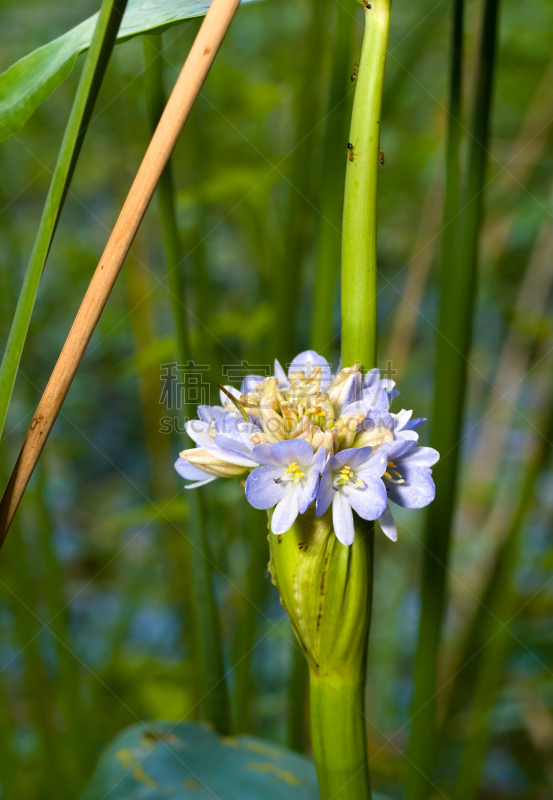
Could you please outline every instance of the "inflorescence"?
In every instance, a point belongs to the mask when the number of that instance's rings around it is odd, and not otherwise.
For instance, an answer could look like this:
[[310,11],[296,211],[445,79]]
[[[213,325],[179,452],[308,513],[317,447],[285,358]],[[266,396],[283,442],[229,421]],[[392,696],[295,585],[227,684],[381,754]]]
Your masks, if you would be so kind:
[[287,375],[277,360],[272,377],[250,375],[244,379],[240,391],[228,385],[221,393],[221,406],[198,406],[198,419],[188,421],[185,428],[197,447],[182,451],[174,466],[181,476],[192,482],[186,488],[193,488],[222,477],[246,476],[245,493],[251,505],[259,509],[274,509],[271,520],[271,532],[281,535],[290,529],[299,513],[303,514],[314,501],[317,515],[322,516],[332,504],[333,525],[336,536],[346,546],[354,541],[353,509],[364,520],[378,520],[383,532],[393,541],[398,537],[389,502],[408,508],[423,508],[434,499],[435,489],[430,470],[440,456],[435,449],[419,446],[417,428],[425,419],[412,419],[412,411],[390,412],[391,402],[399,393],[391,379],[381,379],[377,368],[362,375],[359,363],[332,376],[330,364],[314,351],[304,351],[292,361]]

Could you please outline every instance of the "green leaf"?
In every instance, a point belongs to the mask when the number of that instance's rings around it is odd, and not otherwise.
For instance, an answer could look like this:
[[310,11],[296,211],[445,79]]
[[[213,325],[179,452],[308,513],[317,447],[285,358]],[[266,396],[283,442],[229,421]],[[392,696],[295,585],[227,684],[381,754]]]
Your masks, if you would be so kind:
[[[19,130],[35,110],[69,75],[77,57],[90,46],[98,15],[95,14],[61,36],[22,58],[0,76],[0,142]],[[164,30],[187,19],[204,15],[209,7],[211,0],[130,0],[121,24],[117,39],[119,42],[147,32]],[[242,0],[243,5],[257,0]]]
[[232,737],[221,737],[205,727],[190,723],[175,724],[166,721],[136,725],[121,732],[102,755],[93,778],[81,800],[97,800],[102,797],[108,797],[112,800],[189,800],[256,800],[318,800],[319,796],[315,767],[311,760],[272,743],[248,736]]
[[9,336],[0,367],[0,435],[3,428],[15,381],[40,280],[76,165],[98,95],[127,4],[127,0],[103,0],[100,11],[94,19],[95,27],[59,152],[33,248],[19,297]]

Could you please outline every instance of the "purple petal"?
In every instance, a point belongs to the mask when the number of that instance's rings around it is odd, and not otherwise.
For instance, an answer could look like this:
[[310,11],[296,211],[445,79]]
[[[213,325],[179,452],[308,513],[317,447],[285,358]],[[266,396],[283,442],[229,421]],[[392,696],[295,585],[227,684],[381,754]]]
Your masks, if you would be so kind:
[[299,513],[303,514],[315,499],[317,495],[319,483],[319,471],[316,469],[309,469],[302,480],[297,484],[298,504]]
[[383,444],[381,449],[386,452],[389,460],[397,464],[400,460],[404,459],[416,446],[416,442],[414,441],[400,439]]
[[251,458],[259,464],[267,466],[276,466],[282,469],[282,465],[274,457],[271,452],[272,445],[268,443],[262,443],[253,447],[251,454]]
[[335,493],[332,504],[333,524],[335,535],[342,544],[348,546],[353,543],[355,535],[352,510],[347,500],[340,490]]
[[435,449],[427,447],[415,447],[403,457],[402,462],[407,464],[411,467],[431,468],[439,459],[439,453]]
[[275,479],[282,477],[283,472],[282,467],[263,466],[255,469],[251,472],[247,479],[245,489],[246,497],[249,503],[255,508],[265,510],[271,508],[275,505],[282,499],[286,492],[287,487],[291,484],[275,483]]
[[214,444],[214,440],[210,433],[210,423],[196,419],[192,419],[185,423],[185,429],[189,437],[200,447],[206,447]]
[[357,471],[359,477],[364,480],[370,476],[381,478],[386,470],[388,462],[388,457],[386,452],[381,446],[367,459],[365,463],[361,465]]
[[279,361],[275,357],[274,366],[274,376],[278,379],[279,388],[287,388],[290,386],[290,382],[286,374]]
[[361,448],[351,448],[341,451],[334,456],[332,460],[332,469],[335,473],[348,464],[353,470],[359,468],[368,458],[372,452],[372,446],[366,446]]
[[211,477],[209,474],[184,459],[180,457],[175,462],[174,466],[179,475],[187,480],[194,481],[202,480],[207,477]]
[[197,408],[197,412],[200,420],[210,423],[226,417],[229,413],[229,412],[221,407],[205,405],[199,405]]
[[285,495],[276,506],[271,521],[271,531],[275,534],[282,534],[287,532],[292,526],[298,515],[298,496],[297,487],[292,483],[287,483],[288,489]]
[[208,484],[214,480],[218,480],[216,476],[208,475],[204,480],[198,481],[185,485],[184,489],[193,489]]
[[193,481],[193,483],[187,485],[185,488],[195,488],[217,479],[216,477],[205,472],[199,468],[191,464],[187,461],[179,457],[175,463],[174,466],[176,470],[181,476],[187,480]]
[[326,463],[329,458],[329,454],[327,452],[324,447],[320,447],[315,453],[309,468],[314,469],[319,473],[323,472]]
[[395,431],[399,431],[403,429],[409,422],[412,416],[413,411],[411,410],[402,409],[402,410],[396,413],[391,415],[393,419],[394,423],[393,428]]
[[330,383],[332,378],[331,371],[331,366],[324,357],[312,350],[306,350],[297,355],[290,364],[288,374],[294,371],[300,371],[304,372],[306,378],[310,377],[313,367],[322,367],[321,387],[325,387]]
[[277,442],[271,446],[271,455],[277,462],[285,466],[289,465],[295,461],[302,467],[308,466],[313,457],[313,448],[311,444],[302,439],[294,439]]
[[387,506],[382,515],[378,518],[378,522],[384,534],[392,541],[397,541],[397,530],[393,516],[389,506]]
[[414,430],[420,426],[422,424],[428,420],[425,418],[415,418],[417,419],[412,419],[404,426],[404,430]]
[[408,508],[421,508],[427,506],[435,498],[435,486],[429,470],[417,467],[413,468],[403,462],[401,469],[401,475],[405,482],[402,484],[391,484],[387,482],[388,494],[390,500],[403,507]]
[[383,513],[387,503],[386,487],[380,478],[371,475],[364,477],[365,488],[356,488],[351,485],[346,485],[342,487],[341,491],[351,506],[359,516],[366,520],[375,520]]
[[256,386],[261,383],[265,380],[266,376],[254,375],[253,374],[245,377],[242,382],[240,390],[240,394],[243,395],[256,392]]
[[215,427],[215,444],[220,448],[234,457],[238,456],[244,461],[250,462],[244,466],[257,466],[258,462],[251,459],[251,452],[254,446],[250,439],[251,436],[259,430],[255,426],[242,419],[228,418],[218,422]]
[[329,463],[322,474],[317,498],[316,511],[317,516],[320,516],[326,512],[333,500],[335,493],[332,487],[333,481],[333,474]]
[[374,368],[367,371],[363,379],[363,388],[373,389],[377,386],[380,380],[380,371],[378,368]]

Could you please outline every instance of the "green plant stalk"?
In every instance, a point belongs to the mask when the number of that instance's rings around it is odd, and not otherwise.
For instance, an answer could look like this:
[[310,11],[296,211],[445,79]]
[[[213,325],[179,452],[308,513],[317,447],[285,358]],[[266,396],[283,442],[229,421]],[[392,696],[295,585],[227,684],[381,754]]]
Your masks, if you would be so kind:
[[128,0],[103,0],[91,45],[88,52],[64,135],[21,291],[0,369],[0,436],[3,429],[41,277],[92,114],[126,6]]
[[336,4],[336,17],[335,40],[332,47],[332,67],[328,103],[328,114],[323,145],[324,183],[321,188],[321,214],[318,227],[316,276],[313,297],[313,313],[310,340],[312,349],[330,358],[333,335],[333,313],[340,261],[341,239],[340,231],[343,208],[344,155],[345,143],[348,133],[348,100],[354,84],[350,80],[353,68],[352,50],[353,32],[356,18],[348,7]]
[[313,753],[316,764],[320,791],[322,800],[359,800],[370,797],[370,786],[368,778],[365,720],[363,712],[365,675],[363,670],[352,683],[343,683],[333,676],[328,680],[320,676],[311,668],[309,684],[311,732]]
[[[538,429],[538,435],[532,456],[526,468],[520,491],[520,496],[504,541],[498,553],[491,577],[471,624],[458,678],[461,683],[465,663],[471,671],[470,689],[472,697],[463,697],[469,703],[470,711],[463,754],[452,797],[462,800],[474,800],[477,796],[482,768],[490,733],[490,715],[501,684],[503,665],[511,637],[508,626],[516,611],[517,592],[514,580],[514,573],[519,559],[520,541],[525,520],[533,505],[537,480],[547,466],[551,453],[553,437],[553,403],[546,417]],[[455,701],[457,695],[455,684],[450,700]],[[476,670],[471,669],[476,663]]]
[[344,198],[341,287],[342,333],[342,364],[348,367],[359,361],[365,370],[376,366],[377,310],[377,263],[376,242],[377,180],[379,164],[381,106],[390,16],[391,0],[375,0],[369,8],[364,8],[365,29],[352,114]]
[[313,509],[308,509],[284,536],[269,535],[271,550],[270,573],[279,590],[282,602],[309,665],[310,685],[311,738],[322,800],[371,800],[365,727],[364,694],[367,645],[370,624],[373,572],[373,526],[355,518],[356,532],[354,543],[347,548],[338,542],[333,531],[331,511],[317,519]]
[[[221,733],[229,734],[232,727],[230,701],[225,675],[223,655],[218,616],[211,581],[211,560],[205,531],[202,493],[198,489],[187,493],[190,516],[187,531],[189,545],[189,565],[193,604],[193,620],[199,665],[199,674],[202,687],[202,706],[205,719]],[[185,365],[190,355],[186,348],[189,340],[179,267],[184,259],[176,220],[174,188],[170,160],[158,188],[159,209],[162,223],[176,342],[176,354],[179,363]],[[145,82],[146,98],[151,127],[155,127],[165,104],[162,67],[162,42],[160,36],[143,38],[146,65]],[[193,410],[185,403],[184,413],[187,418],[191,417]]]
[[[444,249],[440,280],[439,330],[437,340],[432,445],[443,455],[433,471],[437,497],[428,510],[422,569],[419,634],[414,672],[414,693],[411,712],[412,724],[408,756],[410,767],[407,788],[407,800],[421,800],[432,792],[429,780],[433,772],[437,748],[437,675],[442,623],[446,604],[446,579],[460,450],[459,446],[464,408],[468,356],[470,351],[477,270],[477,259],[487,155],[497,30],[498,0],[486,0],[483,9],[483,21],[471,127],[466,189],[463,194],[463,212],[459,228],[460,239],[452,249],[460,252],[458,259]],[[460,67],[459,53],[461,31],[454,31],[453,68]],[[457,166],[448,147],[449,168],[456,172]],[[462,24],[462,14],[456,9],[456,25]],[[454,141],[458,134],[456,123],[452,123]],[[449,187],[455,187],[455,174],[449,180]],[[460,86],[451,91],[455,99]],[[460,82],[460,72],[451,76]],[[454,201],[451,197],[452,208],[445,213],[453,213]]]

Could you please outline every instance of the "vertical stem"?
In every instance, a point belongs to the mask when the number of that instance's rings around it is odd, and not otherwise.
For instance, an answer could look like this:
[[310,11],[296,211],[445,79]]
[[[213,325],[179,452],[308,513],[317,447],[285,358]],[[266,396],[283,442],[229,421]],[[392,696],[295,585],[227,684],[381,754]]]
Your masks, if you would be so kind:
[[[462,419],[464,410],[467,360],[470,351],[477,268],[477,258],[488,143],[499,0],[485,0],[469,152],[467,183],[463,199],[464,212],[459,228],[461,239],[454,243],[453,250],[461,252],[459,258],[451,261],[451,251],[444,251],[444,261],[441,266],[439,328],[437,341],[432,444],[443,456],[434,471],[437,499],[429,506],[423,557],[419,635],[414,672],[414,694],[412,706],[412,725],[409,749],[410,772],[407,787],[407,800],[420,800],[430,794],[437,747],[437,674],[442,622],[446,603],[446,576],[458,471]],[[459,52],[461,31],[456,30],[454,36],[452,79],[460,82],[460,59]],[[455,26],[462,26],[462,12],[456,7]],[[458,135],[457,122],[453,120],[450,140]],[[453,174],[448,185],[453,194],[456,179]],[[458,101],[459,88],[452,91],[452,97]],[[448,161],[448,168],[456,171],[457,165]]]
[[366,369],[375,367],[377,322],[376,295],[377,260],[376,247],[377,173],[379,165],[380,117],[390,15],[391,0],[376,0],[364,8],[365,30],[352,115],[345,188],[343,223],[341,297],[342,309],[342,363],[348,367],[357,361]]
[[90,48],[87,55],[53,174],[40,223],[27,269],[0,369],[0,435],[3,428],[40,280],[82,146],[95,104],[116,38],[127,0],[103,0]]
[[[490,734],[491,712],[501,685],[504,661],[511,639],[509,624],[517,612],[517,591],[514,578],[514,572],[519,561],[520,541],[527,515],[534,505],[536,484],[542,472],[546,468],[551,455],[553,435],[553,403],[538,428],[534,449],[525,471],[518,502],[481,603],[478,607],[467,638],[468,647],[464,653],[461,668],[476,661],[476,668],[471,676],[470,686],[471,692],[466,738],[460,768],[451,797],[461,800],[474,800],[478,793],[483,763]],[[474,645],[478,640],[479,646],[476,654]],[[454,690],[461,681],[459,677]]]
[[310,669],[310,710],[313,754],[316,762],[321,800],[367,800],[371,797],[367,759],[364,708],[364,669],[355,682],[345,684],[333,675],[329,680]]
[[[363,654],[356,669],[331,670],[317,668],[310,660],[309,667],[310,724],[313,753],[316,764],[321,800],[372,800],[367,748],[366,719],[364,705],[367,653],[372,606],[374,559],[374,524],[358,521],[354,543],[347,556],[350,566],[356,557],[364,561],[366,570],[363,574],[366,608],[366,628]],[[348,582],[355,584],[353,567]]]
[[[189,553],[190,580],[192,589],[194,626],[202,687],[204,716],[220,733],[229,733],[231,728],[231,717],[230,704],[225,675],[218,616],[211,581],[210,554],[205,533],[203,499],[199,489],[187,493],[190,515],[187,536],[190,544]],[[182,280],[179,269],[183,259],[182,249],[176,219],[174,189],[170,159],[158,186],[158,200],[162,224],[176,340],[176,352],[179,363],[185,365],[189,357],[187,329]],[[143,37],[146,67],[145,90],[150,121],[153,131],[165,104],[162,68],[162,43],[160,35]],[[184,413],[190,418],[190,409],[185,406]]]
[[[376,292],[376,244],[377,172],[379,163],[381,106],[391,6],[391,0],[375,0],[364,7],[365,29],[352,114],[344,199],[342,257],[342,363],[347,366],[359,361],[365,369],[375,366],[377,333]],[[312,667],[310,679],[310,695],[312,742],[323,800],[334,798],[341,800],[364,800],[371,797],[365,728],[364,697],[366,651],[369,630],[367,624],[364,657],[356,680],[347,682],[338,675],[315,674]],[[362,547],[367,559],[367,602],[370,609],[372,604],[373,527],[355,546]]]
[[269,568],[302,649],[308,660],[310,675],[310,697],[311,737],[319,784],[321,800],[367,800],[371,798],[364,710],[364,689],[372,600],[374,545],[373,525],[355,517],[355,540],[348,548],[338,542],[332,528],[332,513],[317,518],[313,509],[300,516],[284,537],[270,536],[271,558]]

